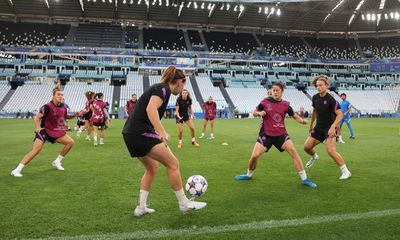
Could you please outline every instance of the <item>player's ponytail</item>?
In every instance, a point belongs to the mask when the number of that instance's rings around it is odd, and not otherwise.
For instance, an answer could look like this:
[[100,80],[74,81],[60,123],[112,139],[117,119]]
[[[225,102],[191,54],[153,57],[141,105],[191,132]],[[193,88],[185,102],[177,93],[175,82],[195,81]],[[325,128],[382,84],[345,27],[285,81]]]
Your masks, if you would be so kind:
[[53,91],[53,96],[55,96],[55,95],[58,91],[62,91],[61,88],[62,87],[58,84],[53,88],[52,93]]
[[176,83],[178,79],[183,79],[185,78],[185,74],[184,73],[181,69],[177,69],[176,67],[171,65],[165,70],[161,78],[161,82],[164,83]]

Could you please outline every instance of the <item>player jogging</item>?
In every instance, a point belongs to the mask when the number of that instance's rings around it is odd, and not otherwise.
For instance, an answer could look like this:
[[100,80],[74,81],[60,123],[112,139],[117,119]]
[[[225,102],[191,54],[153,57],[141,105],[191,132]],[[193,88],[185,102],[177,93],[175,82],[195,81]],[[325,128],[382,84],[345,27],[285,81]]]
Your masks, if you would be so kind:
[[[311,83],[317,88],[318,93],[313,96],[312,101],[313,109],[310,124],[310,130],[309,128],[310,135],[304,144],[304,151],[313,157],[307,162],[306,167],[308,168],[312,167],[315,162],[319,157],[315,151],[314,147],[326,140],[326,149],[329,155],[336,163],[340,168],[342,172],[340,179],[347,179],[351,177],[351,174],[346,165],[343,158],[336,150],[336,129],[340,122],[343,115],[340,106],[334,98],[326,92],[329,86],[329,80],[327,76],[323,75],[318,75],[312,79]],[[316,126],[313,125],[316,118]]]
[[342,138],[342,134],[341,136],[342,130],[342,126],[345,122],[350,132],[350,139],[355,139],[354,131],[351,123],[350,120],[351,103],[347,100],[347,96],[345,93],[341,93],[340,96],[342,100],[340,103],[341,110],[343,114],[343,117],[341,121],[340,122],[340,128],[338,129],[339,141],[341,143],[345,143]]

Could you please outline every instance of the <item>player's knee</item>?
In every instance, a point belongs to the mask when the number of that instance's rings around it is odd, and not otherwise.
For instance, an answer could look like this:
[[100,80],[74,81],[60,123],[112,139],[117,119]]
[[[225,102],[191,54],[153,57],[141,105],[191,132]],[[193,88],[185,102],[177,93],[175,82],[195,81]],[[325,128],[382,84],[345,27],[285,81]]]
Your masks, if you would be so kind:
[[327,148],[327,153],[331,156],[335,155],[336,153],[336,149],[333,147],[329,147],[331,148]]
[[154,176],[156,175],[158,170],[158,166],[156,165],[154,166],[152,166],[146,169],[147,173],[153,176]]

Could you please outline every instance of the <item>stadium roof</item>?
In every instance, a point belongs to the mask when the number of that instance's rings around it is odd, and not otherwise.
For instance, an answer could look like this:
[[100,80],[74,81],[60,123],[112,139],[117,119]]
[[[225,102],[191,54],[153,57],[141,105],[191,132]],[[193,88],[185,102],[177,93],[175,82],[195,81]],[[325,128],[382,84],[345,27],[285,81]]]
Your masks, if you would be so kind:
[[14,21],[32,19],[43,20],[51,22],[73,21],[80,22],[105,22],[143,26],[168,26],[214,28],[222,28],[242,30],[259,31],[324,33],[372,32],[381,32],[394,31],[399,32],[400,26],[400,0],[282,0],[278,1],[264,0],[218,1],[214,0],[202,1],[176,0],[0,0],[0,19],[13,19]]

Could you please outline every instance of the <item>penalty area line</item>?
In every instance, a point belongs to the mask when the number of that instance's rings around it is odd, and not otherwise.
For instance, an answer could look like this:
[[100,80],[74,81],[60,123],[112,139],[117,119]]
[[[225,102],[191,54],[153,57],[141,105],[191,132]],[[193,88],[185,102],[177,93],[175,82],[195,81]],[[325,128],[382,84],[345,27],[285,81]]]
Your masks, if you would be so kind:
[[272,220],[230,225],[225,225],[210,227],[195,227],[195,226],[182,229],[164,229],[149,231],[143,231],[120,233],[113,233],[90,235],[55,237],[39,238],[43,240],[98,240],[111,240],[134,239],[153,238],[176,237],[181,237],[198,235],[203,234],[210,234],[228,232],[256,230],[283,227],[298,226],[331,222],[337,222],[351,220],[365,219],[389,216],[393,216],[400,215],[400,209],[390,209],[386,210],[374,211],[367,212],[353,213],[319,216],[312,216],[294,219]]

